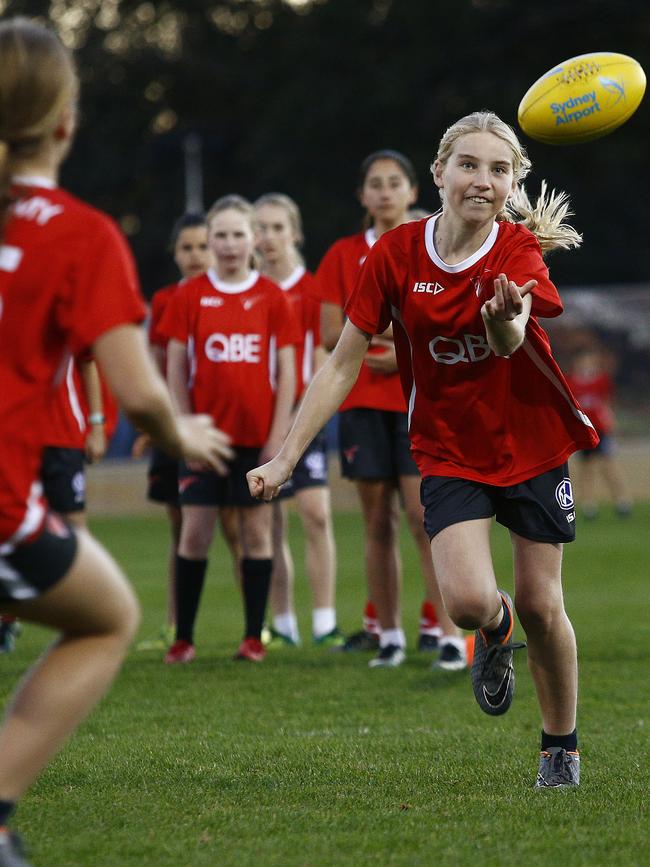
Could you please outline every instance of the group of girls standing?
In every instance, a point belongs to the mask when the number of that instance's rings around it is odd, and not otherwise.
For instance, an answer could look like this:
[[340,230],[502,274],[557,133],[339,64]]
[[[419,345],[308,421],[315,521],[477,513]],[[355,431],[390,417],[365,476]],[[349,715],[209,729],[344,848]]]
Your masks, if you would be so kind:
[[[153,295],[150,339],[156,356],[164,366],[177,410],[207,412],[230,437],[238,458],[225,480],[197,465],[181,465],[178,483],[172,466],[169,486],[160,492],[161,465],[168,463],[163,455],[155,454],[150,475],[150,498],[167,501],[172,519],[175,638],[164,659],[168,663],[187,663],[195,657],[194,628],[208,564],[208,555],[218,517],[226,530],[244,600],[245,630],[236,658],[261,662],[269,644],[295,646],[301,642],[293,602],[294,567],[287,539],[286,500],[293,495],[305,533],[306,569],[312,591],[312,638],[315,644],[349,651],[375,650],[370,667],[396,667],[404,661],[406,643],[400,617],[401,559],[398,538],[400,501],[417,547],[425,584],[418,649],[439,651],[435,666],[449,671],[466,667],[466,642],[442,606],[423,523],[418,470],[410,454],[406,403],[400,387],[391,328],[373,339],[355,387],[342,406],[339,421],[340,452],[343,475],[356,483],[364,520],[368,594],[362,630],[345,639],[337,626],[335,604],[336,556],[327,479],[327,456],[324,430],[317,433],[272,507],[252,498],[243,482],[246,471],[274,456],[283,441],[304,390],[338,339],[344,322],[343,310],[367,253],[382,234],[409,220],[418,193],[414,167],[404,155],[389,150],[374,152],[362,163],[358,194],[366,213],[367,229],[336,242],[325,255],[315,276],[307,273],[300,251],[303,235],[300,211],[291,197],[277,193],[266,194],[252,204],[233,194],[216,201],[205,219],[186,216],[174,234],[176,261],[183,276],[182,281]],[[204,249],[204,273],[190,274],[178,252],[191,230]],[[271,626],[262,633],[268,600],[272,610]]]

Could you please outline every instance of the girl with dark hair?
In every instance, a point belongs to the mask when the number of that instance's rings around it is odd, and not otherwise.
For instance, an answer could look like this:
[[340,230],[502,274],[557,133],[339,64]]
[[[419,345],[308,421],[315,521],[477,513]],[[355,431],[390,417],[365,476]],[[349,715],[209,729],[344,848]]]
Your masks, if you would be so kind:
[[[427,595],[421,613],[419,649],[436,649],[440,641],[440,655],[437,665],[450,670],[466,667],[465,642],[443,611],[422,520],[422,507],[419,497],[418,471],[409,451],[406,405],[397,371],[391,328],[373,337],[356,382],[340,408],[339,429],[342,474],[355,482],[361,503],[365,530],[365,560],[369,595],[362,631],[347,638],[344,650],[375,649],[379,652],[370,662],[370,667],[395,667],[405,660],[405,639],[400,616],[401,561],[398,540],[400,499],[418,549]],[[368,156],[362,163],[359,184],[359,200],[366,210],[368,227],[361,233],[338,240],[325,255],[317,271],[315,292],[322,304],[322,340],[326,349],[333,350],[343,330],[345,307],[363,263],[380,236],[410,219],[409,210],[417,200],[417,182],[414,167],[404,155],[392,150],[380,150]]]

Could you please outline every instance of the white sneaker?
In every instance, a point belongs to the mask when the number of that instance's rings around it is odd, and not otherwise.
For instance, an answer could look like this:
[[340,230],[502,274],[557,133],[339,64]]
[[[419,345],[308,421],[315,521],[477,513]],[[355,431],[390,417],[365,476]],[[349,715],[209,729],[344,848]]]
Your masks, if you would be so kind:
[[389,644],[380,649],[379,654],[368,663],[369,667],[398,667],[405,661],[406,656],[404,648],[393,644]]

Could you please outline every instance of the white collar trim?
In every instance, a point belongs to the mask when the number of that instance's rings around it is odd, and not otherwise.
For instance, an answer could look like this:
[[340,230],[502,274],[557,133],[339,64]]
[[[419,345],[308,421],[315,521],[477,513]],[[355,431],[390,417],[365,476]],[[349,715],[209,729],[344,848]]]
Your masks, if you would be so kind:
[[305,266],[299,264],[287,278],[279,283],[280,289],[287,291],[294,287],[302,278],[306,272]]
[[260,276],[257,270],[252,271],[247,279],[238,283],[229,283],[225,282],[218,277],[216,271],[212,268],[207,270],[207,275],[214,288],[225,294],[240,294],[249,290],[256,283]]
[[366,231],[364,235],[365,241],[369,248],[372,248],[377,241],[378,240],[375,228],[370,226]]
[[57,189],[57,183],[50,178],[37,175],[16,175],[11,178],[13,183],[23,186],[29,186],[50,189]]
[[491,249],[496,241],[499,230],[499,224],[495,220],[491,230],[481,247],[470,256],[462,261],[454,265],[449,265],[441,259],[435,247],[434,237],[435,223],[441,214],[435,214],[427,220],[425,227],[425,244],[428,255],[434,264],[446,272],[451,273],[456,273],[461,272],[469,268],[486,255]]

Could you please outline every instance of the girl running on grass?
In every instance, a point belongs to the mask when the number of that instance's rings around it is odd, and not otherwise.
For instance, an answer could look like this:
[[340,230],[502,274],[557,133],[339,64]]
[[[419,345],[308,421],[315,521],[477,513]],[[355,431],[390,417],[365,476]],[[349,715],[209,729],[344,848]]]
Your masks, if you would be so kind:
[[144,311],[128,246],[111,219],[56,186],[60,167],[70,148],[76,128],[78,81],[71,56],[51,31],[16,17],[0,23],[0,171],[2,242],[0,249],[0,612],[57,629],[60,637],[23,680],[9,706],[0,733],[0,865],[26,865],[18,838],[6,828],[15,804],[105,692],[118,671],[138,623],[138,607],[132,592],[116,563],[86,529],[77,531],[46,509],[39,475],[51,397],[70,357],[90,350],[129,418],[169,451],[226,471],[222,458],[230,455],[226,437],[213,429],[209,418],[175,418],[165,385],[153,368],[140,329]]
[[[337,627],[335,604],[336,554],[331,515],[330,494],[327,482],[327,447],[325,432],[320,431],[298,463],[291,479],[284,485],[279,502],[273,504],[274,563],[270,597],[273,611],[272,643],[294,645],[300,641],[293,601],[294,566],[287,538],[288,518],[286,499],[294,497],[305,534],[305,560],[313,598],[312,621],[312,640],[319,646],[339,647],[344,640]],[[301,214],[296,203],[287,195],[272,193],[263,196],[255,202],[259,253],[262,258],[262,272],[283,289],[301,327],[301,343],[297,346],[296,367],[296,402],[299,398],[326,357],[320,342],[320,306],[311,296],[313,277],[306,271],[299,248],[303,241]]]
[[235,195],[219,198],[208,214],[209,243],[216,264],[207,273],[192,280],[171,298],[160,324],[160,332],[167,337],[167,376],[173,398],[180,412],[206,412],[230,435],[236,453],[225,478],[197,462],[181,464],[179,475],[182,526],[176,566],[177,594],[176,640],[166,656],[167,663],[189,662],[195,657],[194,626],[207,568],[208,556],[219,508],[229,506],[237,508],[243,552],[241,571],[245,611],[244,637],[235,658],[258,662],[266,655],[260,640],[272,570],[272,507],[251,497],[246,482],[246,471],[277,453],[287,432],[295,394],[295,345],[300,341],[299,329],[283,291],[252,267],[255,242],[255,214],[251,203]]
[[[366,606],[363,630],[349,637],[345,650],[378,649],[378,655],[370,661],[370,666],[393,667],[402,664],[406,654],[400,611],[401,561],[398,541],[399,501],[403,504],[409,527],[418,547],[426,588],[426,600],[422,607],[419,646],[420,650],[436,649],[441,634],[439,666],[452,670],[466,666],[465,642],[444,611],[431,562],[428,541],[422,527],[422,507],[419,497],[418,469],[409,451],[407,409],[396,366],[391,328],[373,336],[356,381],[340,408],[339,431],[342,474],[355,482],[362,507],[365,530],[365,559],[370,603]],[[382,234],[410,220],[409,210],[417,199],[417,182],[413,165],[404,155],[389,149],[370,154],[362,163],[359,184],[359,198],[367,213],[369,228],[364,232],[338,240],[325,255],[316,274],[316,293],[322,304],[322,342],[329,351],[335,348],[345,322],[344,308],[351,294],[360,268]]]
[[403,225],[384,235],[369,253],[345,312],[348,318],[335,352],[313,380],[286,443],[274,461],[249,473],[251,492],[270,500],[288,476],[307,443],[353,385],[373,336],[393,324],[402,385],[409,402],[409,435],[422,479],[421,493],[433,561],[447,611],[458,626],[477,630],[472,680],[476,700],[487,714],[498,715],[508,711],[514,691],[513,650],[524,645],[511,642],[514,614],[509,594],[498,590],[489,547],[492,517],[509,528],[513,548],[516,609],[527,635],[529,667],[535,684],[542,717],[541,755],[536,787],[573,786],[579,783],[576,723],[577,665],[574,633],[563,606],[561,566],[563,544],[575,538],[575,512],[567,463],[569,454],[597,443],[595,430],[572,396],[536,317],[560,315],[563,305],[542,258],[543,251],[578,246],[582,238],[564,220],[569,210],[565,195],[545,192],[533,206],[520,185],[531,165],[513,130],[492,113],[480,112],[462,118],[445,132],[431,169],[442,198],[442,211],[428,219]]

